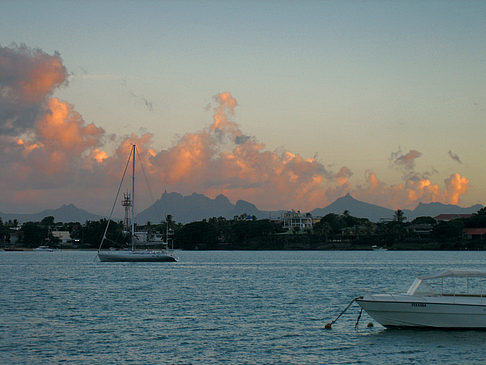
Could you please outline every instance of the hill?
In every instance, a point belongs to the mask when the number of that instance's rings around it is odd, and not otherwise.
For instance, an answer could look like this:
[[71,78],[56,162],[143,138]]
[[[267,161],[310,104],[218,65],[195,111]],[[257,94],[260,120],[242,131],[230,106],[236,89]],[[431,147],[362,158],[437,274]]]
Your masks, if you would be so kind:
[[411,212],[409,217],[407,214],[407,218],[411,220],[421,216],[429,216],[434,217],[440,214],[468,214],[475,213],[481,209],[482,205],[478,204],[468,207],[463,208],[456,205],[438,203],[437,201],[432,203],[419,203],[417,207]]
[[104,217],[97,215],[88,212],[88,211],[78,208],[72,204],[68,205],[63,205],[56,209],[50,209],[44,210],[38,213],[27,214],[5,213],[0,212],[0,216],[4,222],[5,221],[17,219],[21,223],[31,221],[37,222],[48,216],[53,216],[56,223],[57,222],[78,222],[83,223],[89,220],[99,220]]
[[330,213],[341,214],[347,210],[351,216],[362,218],[367,218],[371,221],[377,222],[383,219],[391,219],[395,211],[390,209],[364,202],[354,199],[349,193],[343,197],[339,198],[325,208],[318,208],[310,212],[314,216],[322,217]]

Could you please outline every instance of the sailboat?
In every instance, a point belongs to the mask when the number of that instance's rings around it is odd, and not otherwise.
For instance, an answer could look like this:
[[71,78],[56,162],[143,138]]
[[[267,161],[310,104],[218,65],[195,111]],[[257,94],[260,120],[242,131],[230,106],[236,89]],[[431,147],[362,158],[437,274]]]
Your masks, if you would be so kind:
[[[101,262],[174,262],[178,261],[176,257],[167,252],[167,242],[164,242],[160,235],[154,235],[147,232],[135,232],[134,212],[135,198],[135,165],[136,145],[133,143],[124,173],[117,192],[114,205],[113,206],[98,251],[98,257]],[[132,190],[131,194],[125,194],[122,204],[125,208],[125,225],[131,225],[130,239],[131,241],[131,250],[101,250],[104,242],[107,238],[106,236],[108,229],[123,181],[130,159],[132,162]],[[160,248],[155,250],[143,249],[136,249],[137,244],[139,246],[160,246]],[[127,216],[131,213],[131,219]]]

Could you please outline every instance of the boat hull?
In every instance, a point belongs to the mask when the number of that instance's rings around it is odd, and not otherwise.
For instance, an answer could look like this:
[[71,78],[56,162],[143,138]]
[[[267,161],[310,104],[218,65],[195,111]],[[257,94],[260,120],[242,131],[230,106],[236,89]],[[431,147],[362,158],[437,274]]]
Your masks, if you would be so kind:
[[386,327],[414,327],[437,328],[470,329],[486,329],[486,298],[474,298],[470,297],[466,298],[456,297],[419,297],[403,295],[399,296],[384,295],[380,296],[369,296],[355,300],[374,320]]
[[98,252],[98,256],[101,262],[175,262],[178,260],[173,256],[162,252],[140,251],[111,251],[103,252]]
[[53,252],[53,249],[49,247],[45,246],[40,246],[38,247],[33,249],[33,251],[44,252]]

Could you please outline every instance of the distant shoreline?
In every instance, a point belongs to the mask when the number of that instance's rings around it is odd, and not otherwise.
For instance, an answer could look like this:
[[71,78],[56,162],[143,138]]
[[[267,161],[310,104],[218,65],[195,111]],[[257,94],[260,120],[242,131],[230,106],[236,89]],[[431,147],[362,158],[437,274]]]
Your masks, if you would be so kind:
[[[396,244],[395,246],[387,247],[380,247],[376,248],[350,245],[335,245],[333,244],[328,247],[304,247],[280,248],[257,248],[253,247],[249,248],[233,248],[223,247],[207,248],[189,249],[175,248],[175,250],[184,251],[258,251],[375,251],[379,252],[392,251],[486,251],[486,247],[476,247],[464,246],[458,247],[457,243],[443,244],[445,243],[430,242],[432,243],[410,244]],[[13,248],[0,248],[0,251],[9,252],[31,252],[35,251],[34,248],[24,247],[17,247]],[[68,251],[91,252],[99,251],[95,248],[54,248],[54,251]]]

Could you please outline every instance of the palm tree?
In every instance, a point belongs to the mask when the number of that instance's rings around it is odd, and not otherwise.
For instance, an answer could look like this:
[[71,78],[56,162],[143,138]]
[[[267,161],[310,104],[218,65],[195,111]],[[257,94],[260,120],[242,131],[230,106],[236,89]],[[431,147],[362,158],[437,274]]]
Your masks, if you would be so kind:
[[170,214],[169,213],[166,217],[166,222],[167,228],[172,228],[173,224],[174,224],[172,215]]
[[407,219],[404,214],[402,210],[398,209],[394,212],[393,220],[398,223],[401,224],[403,224],[406,220]]
[[398,209],[397,209],[394,214],[393,219],[395,235],[399,242],[401,240],[404,234],[404,223],[407,218],[405,216],[402,210]]

